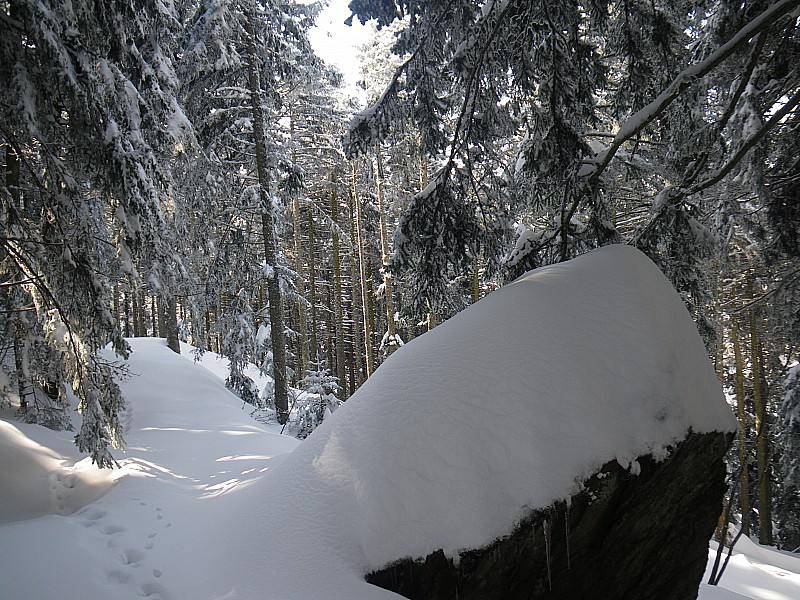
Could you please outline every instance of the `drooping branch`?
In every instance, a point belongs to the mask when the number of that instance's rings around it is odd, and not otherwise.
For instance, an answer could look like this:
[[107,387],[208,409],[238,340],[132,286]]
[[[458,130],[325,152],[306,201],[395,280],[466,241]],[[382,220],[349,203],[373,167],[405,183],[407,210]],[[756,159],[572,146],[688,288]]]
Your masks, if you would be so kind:
[[[581,203],[600,182],[602,175],[624,143],[634,138],[668,108],[680,95],[700,78],[708,74],[733,54],[751,42],[754,38],[772,27],[787,14],[798,11],[800,0],[781,0],[772,6],[739,30],[733,37],[705,59],[688,67],[679,73],[669,86],[651,102],[626,120],[619,129],[608,148],[598,153],[588,164],[592,165],[591,172],[583,174],[583,181],[578,187],[573,201],[563,216],[560,228],[567,227]],[[703,182],[708,184],[691,193],[707,188],[722,179],[758,141],[753,139],[752,144],[746,142],[726,166],[717,179],[716,176],[722,169]],[[684,197],[689,194],[682,191],[671,190],[670,201],[677,201],[677,195]],[[770,128],[758,131],[759,139],[768,132]],[[762,43],[759,38],[754,54],[760,52],[759,47]],[[562,247],[562,261],[567,258],[565,248]],[[730,118],[730,115],[723,115],[723,119]]]
[[727,162],[707,177],[687,190],[684,195],[687,196],[698,193],[719,182],[746,156],[748,152],[764,138],[768,132],[774,128],[795,108],[800,104],[800,91],[792,96],[766,121],[762,127],[746,140]]
[[668,87],[655,99],[626,120],[619,129],[608,149],[596,155],[594,161],[596,167],[586,179],[585,188],[589,189],[600,181],[601,176],[621,146],[640,132],[666,110],[675,99],[700,78],[708,74],[729,57],[751,41],[754,37],[770,28],[784,16],[796,10],[800,4],[800,0],[781,0],[766,10],[759,16],[743,27],[740,31],[703,61],[696,63],[681,71]]

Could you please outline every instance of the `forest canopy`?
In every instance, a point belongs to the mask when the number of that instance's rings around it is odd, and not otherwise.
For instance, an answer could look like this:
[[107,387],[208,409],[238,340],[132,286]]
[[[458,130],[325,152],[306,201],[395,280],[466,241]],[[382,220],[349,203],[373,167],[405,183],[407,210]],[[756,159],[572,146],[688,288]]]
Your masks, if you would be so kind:
[[[370,105],[364,109],[341,85],[341,76],[316,55],[307,37],[321,6],[284,0],[137,0],[133,2],[68,2],[61,0],[0,1],[0,399],[26,421],[66,428],[65,410],[75,405],[83,417],[75,442],[101,466],[114,466],[111,446],[122,444],[120,377],[125,375],[126,337],[161,336],[177,351],[179,339],[229,359],[228,387],[263,413],[307,436],[331,407],[349,397],[397,347],[530,269],[573,258],[599,246],[624,243],[638,247],[656,263],[682,295],[739,418],[740,433],[730,467],[738,483],[743,527],[753,526],[769,542],[777,531],[783,544],[800,546],[798,345],[800,293],[800,1],[506,0],[351,0],[352,17],[376,24],[375,39],[362,50],[362,87]],[[245,372],[253,363],[275,383],[259,390]],[[327,400],[303,405],[299,389],[314,389]],[[99,352],[111,343],[119,362]]]

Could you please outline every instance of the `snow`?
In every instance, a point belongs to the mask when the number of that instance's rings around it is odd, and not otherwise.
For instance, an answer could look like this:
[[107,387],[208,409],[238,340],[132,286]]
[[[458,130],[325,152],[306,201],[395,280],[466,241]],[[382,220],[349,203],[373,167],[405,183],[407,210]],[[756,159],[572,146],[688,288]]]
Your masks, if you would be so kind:
[[0,419],[0,524],[52,514],[67,515],[105,495],[113,485],[119,473],[106,470],[102,471],[93,467],[89,459],[73,463],[50,448],[43,446],[29,438],[24,432],[35,429],[35,425],[15,424]]
[[[699,432],[735,428],[693,324],[676,293],[653,265],[635,249],[620,246],[605,248],[573,261],[532,272],[396,351],[361,389],[302,443],[258,422],[224,386],[225,369],[208,353],[199,365],[186,345],[178,356],[160,339],[131,339],[130,378],[121,383],[130,407],[124,416],[127,450],[116,454],[123,468],[99,473],[97,482],[75,471],[90,471],[70,444],[72,434],[2,421],[0,450],[3,462],[0,578],[3,598],[295,599],[325,598],[374,599],[398,597],[363,582],[364,573],[391,560],[443,548],[449,553],[485,543],[506,532],[527,507],[542,506],[570,494],[582,478],[613,457],[636,470],[635,458],[680,440],[690,427]],[[732,591],[753,598],[800,598],[800,568],[780,576],[736,559],[722,580],[746,582]],[[702,600],[735,599],[730,593],[704,586]],[[61,509],[55,501],[66,492],[70,499]]]
[[[308,503],[308,514],[341,504],[349,509],[336,520],[336,536],[359,568],[367,572],[406,556],[423,556],[440,548],[453,557],[461,549],[479,547],[506,533],[527,507],[543,507],[572,494],[578,483],[613,458],[626,465],[642,454],[663,452],[665,447],[682,439],[690,428],[699,432],[735,429],[735,421],[724,399],[696,329],[678,295],[656,267],[641,253],[628,246],[607,247],[569,262],[535,271],[494,293],[436,329],[399,349],[329,421],[292,454],[276,477],[307,471],[314,493],[298,502]],[[417,432],[412,444],[406,432]]]
[[[713,590],[712,586],[701,586],[701,600],[724,600],[738,598],[751,598],[759,600],[797,600],[800,596],[800,555],[780,552],[772,548],[761,546],[746,536],[742,536],[734,547],[734,552],[724,574],[720,585],[727,589],[730,595],[707,595],[707,590]],[[704,580],[707,581],[716,555],[716,543],[712,542],[709,552],[709,560]],[[734,537],[737,531],[732,531]]]

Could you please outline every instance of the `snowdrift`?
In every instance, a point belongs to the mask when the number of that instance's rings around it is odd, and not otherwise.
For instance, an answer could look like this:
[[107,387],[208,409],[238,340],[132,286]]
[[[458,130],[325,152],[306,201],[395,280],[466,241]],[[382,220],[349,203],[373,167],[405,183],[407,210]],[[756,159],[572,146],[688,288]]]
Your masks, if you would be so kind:
[[[301,444],[252,419],[241,401],[227,391],[220,377],[193,361],[186,347],[181,357],[170,352],[161,339],[133,339],[129,367],[134,376],[121,384],[130,406],[125,418],[126,452],[116,456],[124,468],[114,473],[114,485],[68,478],[81,458],[69,450],[72,434],[3,424],[0,447],[12,463],[0,484],[11,499],[0,528],[2,597],[101,600],[109,598],[279,600],[398,598],[364,582],[365,574],[396,559],[484,545],[507,532],[524,512],[570,495],[583,478],[614,458],[624,465],[647,452],[659,457],[665,446],[683,438],[690,427],[699,432],[734,430],[736,424],[722,397],[702,345],[679,297],[653,264],[632,247],[608,247],[566,263],[534,271],[397,351],[344,406]],[[42,500],[33,513],[25,512],[27,497]],[[62,510],[57,496],[76,481]],[[109,492],[95,501],[78,490]]]
[[[642,454],[663,455],[667,446],[683,439],[688,432],[734,431],[735,424],[693,323],[676,291],[647,257],[629,246],[606,247],[566,263],[535,270],[496,292],[394,353],[340,410],[261,481],[267,506],[274,506],[282,524],[271,534],[299,540],[291,531],[314,530],[313,541],[300,542],[311,555],[337,572],[337,564],[360,576],[403,557],[420,557],[439,549],[452,556],[462,549],[481,547],[505,534],[526,511],[569,497],[586,477],[613,458],[625,466]],[[271,557],[276,573],[287,574],[286,597],[312,597],[325,583],[306,572],[300,585],[298,568]],[[349,598],[369,593],[354,581]]]

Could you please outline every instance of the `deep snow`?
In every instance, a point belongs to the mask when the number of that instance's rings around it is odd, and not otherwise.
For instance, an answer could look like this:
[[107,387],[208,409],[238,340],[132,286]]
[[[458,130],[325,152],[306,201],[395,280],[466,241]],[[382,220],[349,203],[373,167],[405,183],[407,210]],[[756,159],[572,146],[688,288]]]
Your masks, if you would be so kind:
[[[612,248],[530,274],[397,351],[355,395],[303,444],[249,418],[249,410],[226,390],[210,356],[195,365],[186,346],[181,356],[172,354],[161,339],[134,339],[129,369],[136,375],[122,385],[131,407],[126,416],[127,451],[117,454],[123,469],[96,475],[99,480],[76,475],[71,435],[10,422],[0,423],[0,458],[12,451],[15,457],[1,466],[14,472],[0,480],[0,553],[0,598],[124,599],[397,598],[363,582],[364,572],[395,558],[480,545],[505,532],[525,506],[542,506],[575,490],[576,481],[614,457],[625,464],[646,451],[658,453],[692,427],[700,432],[733,426],[694,328],[679,298],[651,263],[631,248]],[[778,573],[750,566],[748,558],[736,558],[721,584],[747,597],[780,600],[800,597],[797,558]],[[703,600],[734,599],[730,593],[704,585]],[[27,507],[32,501],[43,515],[32,519]],[[91,496],[103,487],[111,490],[96,500]]]

